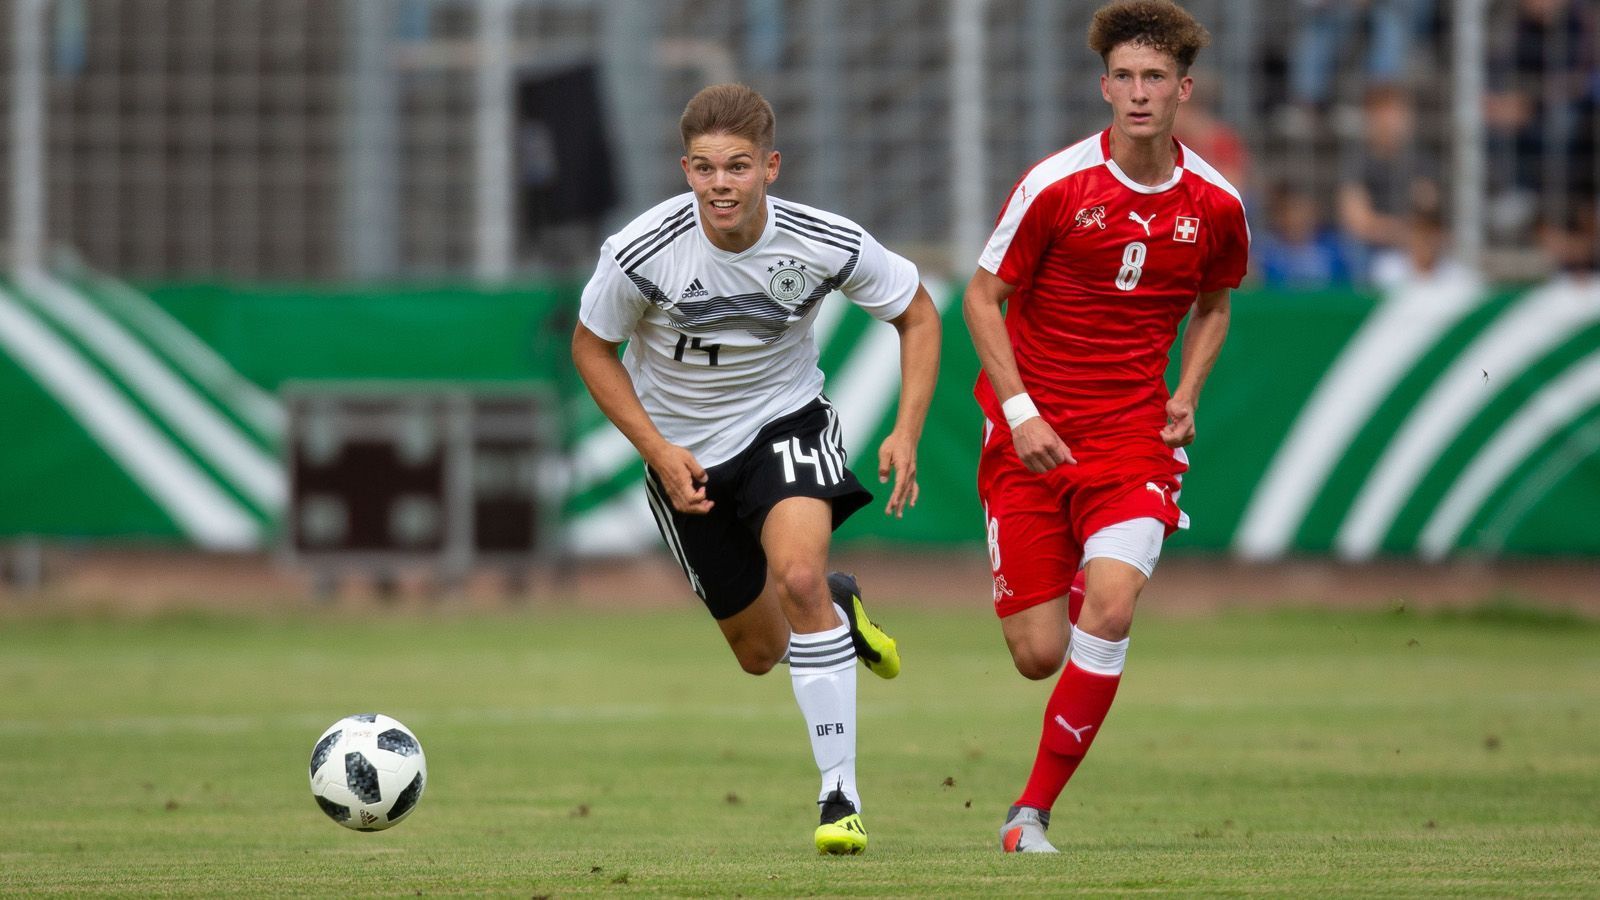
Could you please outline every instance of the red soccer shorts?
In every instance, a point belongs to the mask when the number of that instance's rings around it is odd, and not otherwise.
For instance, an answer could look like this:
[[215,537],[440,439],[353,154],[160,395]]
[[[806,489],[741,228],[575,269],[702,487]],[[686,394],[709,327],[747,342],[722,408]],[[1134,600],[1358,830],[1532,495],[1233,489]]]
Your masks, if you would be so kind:
[[1067,595],[1081,562],[1084,542],[1100,528],[1147,516],[1163,522],[1168,536],[1188,523],[1177,504],[1182,475],[1188,468],[1184,451],[1167,447],[1158,435],[1079,438],[1068,443],[1077,465],[1066,464],[1040,475],[1029,471],[1016,455],[1009,430],[1004,424],[987,424],[978,469],[978,492],[984,506],[997,616],[1005,617],[1035,605]]

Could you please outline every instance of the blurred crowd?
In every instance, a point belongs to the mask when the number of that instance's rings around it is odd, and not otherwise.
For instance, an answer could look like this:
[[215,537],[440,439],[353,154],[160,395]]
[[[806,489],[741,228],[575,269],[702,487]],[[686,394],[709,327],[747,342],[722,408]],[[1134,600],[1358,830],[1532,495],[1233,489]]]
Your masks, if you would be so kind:
[[[1266,286],[1310,289],[1355,286],[1383,289],[1419,279],[1462,277],[1467,271],[1451,254],[1451,4],[1433,0],[1297,0],[1296,30],[1261,64],[1269,94],[1260,100],[1272,126],[1257,165],[1240,135],[1214,113],[1215,74],[1197,79],[1196,95],[1180,114],[1178,136],[1243,190],[1252,215],[1255,278]],[[1600,272],[1599,179],[1600,3],[1595,0],[1502,0],[1491,5],[1484,107],[1489,198],[1482,227],[1490,248],[1518,248],[1541,271]]]

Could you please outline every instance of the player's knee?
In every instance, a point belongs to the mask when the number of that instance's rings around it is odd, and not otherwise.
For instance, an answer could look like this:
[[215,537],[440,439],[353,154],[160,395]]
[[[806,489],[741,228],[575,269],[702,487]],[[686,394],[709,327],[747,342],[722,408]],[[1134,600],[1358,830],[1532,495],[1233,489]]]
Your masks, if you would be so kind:
[[1014,656],[1014,663],[1019,673],[1029,680],[1045,680],[1057,674],[1061,667],[1062,661],[1061,657],[1051,658],[1040,656]]
[[752,675],[763,675],[769,672],[781,662],[786,651],[787,647],[774,647],[763,645],[734,646],[734,652],[742,671]]
[[740,655],[739,662],[742,670],[748,674],[758,676],[764,675],[772,670],[776,665],[778,661],[764,655]]
[[1121,615],[1107,620],[1103,627],[1103,633],[1097,636],[1110,641],[1120,641],[1127,638],[1131,630],[1132,617],[1131,610],[1125,615]]
[[1012,646],[1011,651],[1014,664],[1019,673],[1030,680],[1042,680],[1050,678],[1058,672],[1062,666],[1065,656],[1065,648],[1048,642],[1041,642]]
[[776,586],[786,604],[804,607],[810,605],[812,600],[826,594],[826,579],[821,567],[797,562],[784,565],[781,569],[776,569],[771,573]]
[[1118,641],[1128,637],[1132,623],[1136,599],[1131,596],[1096,597],[1092,595],[1087,598],[1078,624],[1084,631],[1109,641]]
[[742,671],[753,675],[764,675],[778,665],[788,652],[789,630],[780,621],[771,627],[744,627],[726,635],[730,647]]

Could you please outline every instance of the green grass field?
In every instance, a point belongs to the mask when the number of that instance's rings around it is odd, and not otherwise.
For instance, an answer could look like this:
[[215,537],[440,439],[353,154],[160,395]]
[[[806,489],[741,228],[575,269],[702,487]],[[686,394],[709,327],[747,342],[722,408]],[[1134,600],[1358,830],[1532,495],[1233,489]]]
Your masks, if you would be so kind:
[[[0,893],[167,895],[483,894],[984,896],[1162,894],[1497,896],[1600,895],[1600,624],[1510,608],[1452,615],[1293,611],[1142,617],[1134,634],[1128,675],[1103,737],[1055,811],[1056,857],[1003,857],[994,834],[1030,763],[1047,685],[1014,675],[988,612],[878,610],[903,644],[907,671],[892,683],[861,673],[861,775],[873,845],[862,858],[818,858],[811,846],[816,776],[785,672],[758,679],[740,673],[708,618],[687,604],[681,612],[590,614],[536,608],[506,615],[426,614],[364,617],[331,610],[286,617],[169,616],[144,619],[12,616],[0,623]],[[334,826],[311,801],[305,764],[319,731],[346,712],[392,713],[421,736],[431,777],[417,812],[393,831],[365,835]]]

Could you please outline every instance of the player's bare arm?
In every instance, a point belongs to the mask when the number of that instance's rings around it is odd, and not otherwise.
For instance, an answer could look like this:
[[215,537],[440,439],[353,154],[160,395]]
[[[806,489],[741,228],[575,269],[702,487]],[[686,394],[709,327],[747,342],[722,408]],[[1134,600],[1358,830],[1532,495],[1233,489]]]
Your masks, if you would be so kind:
[[626,370],[616,355],[621,343],[606,341],[580,322],[575,328],[571,351],[575,366],[599,408],[635,447],[647,464],[660,477],[674,507],[682,513],[706,513],[714,505],[705,495],[706,471],[688,450],[665,440],[641,404]]
[[878,476],[880,483],[886,483],[893,473],[894,483],[884,514],[901,518],[906,507],[916,505],[920,489],[916,480],[917,448],[937,381],[942,329],[939,313],[925,287],[919,284],[915,295],[906,310],[889,322],[898,332],[900,345],[901,393],[894,428],[879,448]]
[[1195,435],[1194,415],[1202,388],[1218,357],[1228,330],[1231,312],[1230,291],[1223,289],[1199,294],[1192,308],[1183,341],[1179,384],[1166,405],[1168,422],[1161,432],[1162,439],[1169,447],[1189,446]]
[[[983,369],[1003,403],[1026,393],[1006,329],[1002,307],[1015,288],[986,269],[979,268],[969,282],[963,298],[963,314]],[[1076,464],[1068,446],[1045,420],[1035,413],[1024,420],[1009,423],[1018,457],[1030,471],[1042,474],[1062,464]]]

